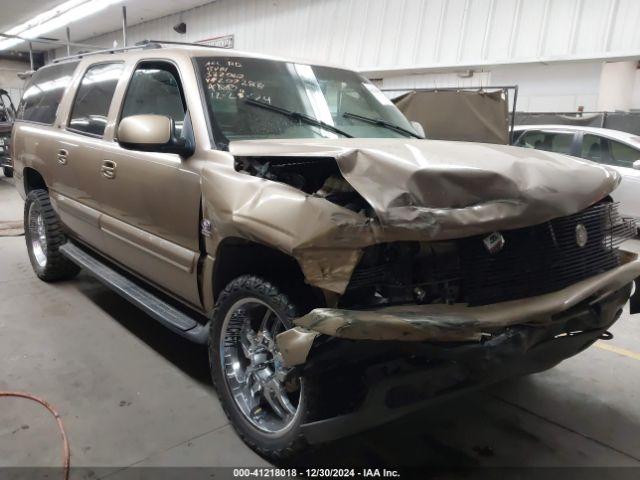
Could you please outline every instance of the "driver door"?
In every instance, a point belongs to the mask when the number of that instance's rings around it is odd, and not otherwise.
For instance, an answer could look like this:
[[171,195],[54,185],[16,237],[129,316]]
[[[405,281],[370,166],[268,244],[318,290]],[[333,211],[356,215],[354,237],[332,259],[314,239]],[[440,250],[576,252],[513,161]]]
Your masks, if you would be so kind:
[[[125,150],[115,140],[104,152],[101,169],[101,201],[104,213],[102,224],[106,253],[122,265],[171,294],[184,300],[196,307],[201,307],[197,279],[197,264],[199,256],[199,244],[200,176],[185,167],[182,157],[176,154],[154,153]],[[174,120],[177,130],[183,126],[187,107],[178,70],[174,63],[163,61],[145,61],[138,64],[133,72],[123,99],[119,121],[131,115],[152,114],[168,116]]]

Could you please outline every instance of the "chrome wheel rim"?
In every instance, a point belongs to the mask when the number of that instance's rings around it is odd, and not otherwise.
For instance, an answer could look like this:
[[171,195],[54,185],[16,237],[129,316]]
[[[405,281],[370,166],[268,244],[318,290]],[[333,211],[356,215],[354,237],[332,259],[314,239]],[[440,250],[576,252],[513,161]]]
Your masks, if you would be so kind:
[[47,263],[47,246],[45,224],[41,212],[35,209],[35,204],[32,203],[29,210],[29,228],[31,248],[33,255],[38,265],[43,269]]
[[225,315],[220,343],[221,362],[226,385],[236,406],[252,426],[266,434],[281,434],[290,429],[302,409],[300,404],[304,385],[301,379],[291,375],[291,369],[284,367],[281,356],[275,341],[276,336],[287,329],[283,321],[272,308],[260,300],[251,297],[237,301]]

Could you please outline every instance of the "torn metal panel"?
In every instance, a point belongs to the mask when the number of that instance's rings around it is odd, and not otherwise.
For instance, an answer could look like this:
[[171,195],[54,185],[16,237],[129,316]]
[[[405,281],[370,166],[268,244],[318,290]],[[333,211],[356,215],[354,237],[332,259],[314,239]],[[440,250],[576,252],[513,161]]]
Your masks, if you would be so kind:
[[431,340],[444,341],[475,341],[481,339],[481,326],[476,319],[463,316],[449,315],[445,312],[430,314],[415,306],[407,306],[404,310],[389,311],[385,309],[371,311],[367,310],[351,310],[320,308],[314,310],[297,320],[296,325],[330,336],[355,340],[372,340],[419,341]]
[[628,254],[625,265],[593,277],[556,292],[534,297],[481,306],[472,307],[462,304],[448,305],[444,304],[410,305],[387,307],[375,310],[347,310],[319,308],[293,322],[298,326],[326,335],[355,340],[445,341],[478,340],[483,333],[493,329],[519,324],[545,324],[551,322],[553,315],[563,312],[592,297],[601,297],[618,290],[640,276],[640,262],[635,255]]
[[[458,304],[406,305],[382,308],[375,310],[346,310],[330,308],[316,309],[294,321],[295,327],[277,337],[278,345],[283,355],[283,360],[288,367],[305,363],[317,336],[322,335],[352,340],[365,340],[445,343],[450,342],[477,342],[485,335],[504,328],[519,325],[539,325],[551,328],[559,317],[573,311],[573,307],[583,305],[586,312],[596,311],[590,306],[611,303],[608,311],[601,314],[615,321],[624,302],[610,300],[615,293],[625,301],[629,297],[631,282],[640,280],[640,261],[635,253],[623,252],[623,266],[583,281],[559,291],[535,297],[483,306],[474,307]],[[621,293],[627,285],[629,291]]]
[[373,232],[365,216],[318,198],[312,197],[291,186],[239,173],[216,165],[203,170],[204,213],[213,226],[215,239],[234,237],[245,239],[273,247],[295,257],[298,261],[310,284],[342,294],[361,255],[361,249],[376,242]]
[[[619,182],[619,174],[600,165],[542,151],[495,145],[400,139],[297,139],[291,140],[232,141],[228,160],[244,165],[246,159],[267,159],[266,163],[258,163],[240,171],[227,162],[204,166],[202,173],[204,212],[214,228],[212,243],[228,237],[236,237],[270,246],[295,257],[310,284],[342,295],[365,247],[385,242],[445,240],[536,225],[554,218],[578,212],[607,196]],[[366,209],[352,203],[331,201],[331,197],[347,194],[350,188],[366,205]]]
[[340,249],[305,249],[297,252],[296,257],[307,280],[314,285],[329,291],[336,292],[343,292],[346,290],[355,266],[359,261],[362,255],[362,250]]
[[620,177],[616,172],[598,164],[548,152],[498,145],[401,139],[298,139],[300,140],[231,141],[230,152],[237,157],[264,156],[314,156],[335,158],[343,176],[373,207],[380,225],[375,235],[385,241],[394,239],[415,240],[439,240],[464,237],[492,231],[526,227],[580,211],[605,197],[619,185]]
[[296,366],[305,363],[315,339],[321,333],[299,327],[295,327],[280,334],[276,337],[278,348],[282,356],[285,366],[290,367]]

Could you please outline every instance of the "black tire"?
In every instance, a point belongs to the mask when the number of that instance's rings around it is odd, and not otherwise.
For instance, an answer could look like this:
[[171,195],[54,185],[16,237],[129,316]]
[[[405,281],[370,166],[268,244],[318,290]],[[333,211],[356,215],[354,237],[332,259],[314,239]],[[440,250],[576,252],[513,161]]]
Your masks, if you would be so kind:
[[[25,204],[24,215],[24,222],[25,236],[29,257],[34,271],[41,280],[48,282],[70,279],[79,274],[80,268],[65,257],[59,251],[59,247],[67,241],[64,234],[58,217],[51,204],[47,190],[37,189],[28,193]],[[43,236],[38,235],[36,231],[38,214],[42,218]],[[44,244],[42,248],[38,251],[38,244]]]
[[229,283],[219,296],[210,330],[209,359],[212,379],[224,411],[237,433],[247,445],[263,457],[273,460],[287,460],[307,450],[309,446],[301,431],[301,426],[312,418],[318,411],[316,398],[312,392],[317,391],[312,379],[303,377],[304,387],[301,391],[298,408],[293,424],[283,433],[275,434],[266,434],[257,428],[245,417],[233,398],[225,376],[224,366],[220,360],[220,342],[223,331],[224,320],[231,307],[243,298],[259,299],[270,307],[282,320],[290,322],[285,328],[291,328],[293,319],[297,317],[298,308],[282,290],[272,283],[258,276],[246,275],[238,278]]
[[10,167],[3,167],[3,172],[4,176],[8,178],[12,178],[13,176],[13,169]]

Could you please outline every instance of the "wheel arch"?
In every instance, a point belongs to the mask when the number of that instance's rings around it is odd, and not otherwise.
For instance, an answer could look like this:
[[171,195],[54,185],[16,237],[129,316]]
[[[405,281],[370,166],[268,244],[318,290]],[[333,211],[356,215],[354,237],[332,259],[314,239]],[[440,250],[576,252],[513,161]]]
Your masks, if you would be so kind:
[[276,249],[263,244],[235,237],[231,237],[222,241],[217,248],[213,270],[213,292],[214,302],[218,299],[221,292],[231,281],[243,275],[256,275],[275,283],[284,288],[287,286],[305,290],[315,302],[323,298],[319,290],[307,284],[301,268],[296,259]]
[[37,189],[42,189],[48,191],[48,187],[45,181],[43,176],[35,169],[30,167],[25,167],[23,170],[23,181],[25,196],[29,194],[30,191]]

